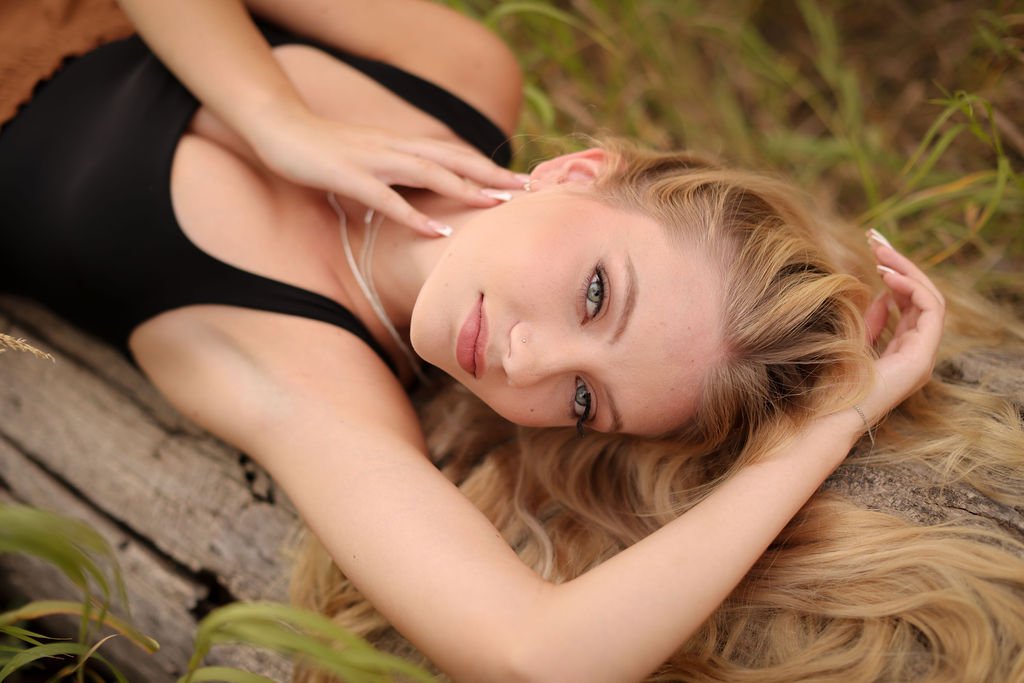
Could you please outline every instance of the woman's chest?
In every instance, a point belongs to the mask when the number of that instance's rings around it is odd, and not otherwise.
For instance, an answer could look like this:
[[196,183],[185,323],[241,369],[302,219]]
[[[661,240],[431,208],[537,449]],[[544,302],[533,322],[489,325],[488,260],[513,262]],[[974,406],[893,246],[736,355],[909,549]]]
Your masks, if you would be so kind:
[[327,203],[326,194],[284,182],[208,138],[190,133],[182,137],[175,154],[170,176],[170,195],[175,221],[183,234],[196,249],[234,268],[315,292],[345,304],[343,288],[339,287],[338,275],[342,257],[336,218]]
[[[325,191],[297,186],[266,169],[248,146],[205,108],[200,109],[176,148],[170,175],[170,191],[175,218],[186,237],[203,252],[237,268],[319,293],[346,306],[352,304],[349,293],[356,291],[345,261],[341,243],[339,217],[329,205]],[[392,135],[457,139],[446,126],[364,74],[314,48],[293,45],[275,48],[275,55],[313,113],[355,130],[380,130]]]

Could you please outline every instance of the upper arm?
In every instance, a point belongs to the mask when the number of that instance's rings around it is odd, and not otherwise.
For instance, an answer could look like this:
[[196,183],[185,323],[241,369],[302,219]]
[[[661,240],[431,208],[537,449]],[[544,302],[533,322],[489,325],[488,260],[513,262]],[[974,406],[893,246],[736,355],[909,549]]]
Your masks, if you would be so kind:
[[371,421],[382,425],[423,457],[427,452],[416,415],[401,385],[377,354],[354,334],[332,324],[290,315],[221,305],[196,305],[164,312],[137,327],[128,343],[140,366],[162,393],[190,419],[241,449],[256,452],[271,435],[292,428],[283,421],[287,415],[300,415],[305,408],[296,408],[299,401],[319,403],[345,425],[355,426]]
[[[176,310],[147,322],[132,337],[132,347],[146,372],[169,398],[205,427],[236,445],[263,465],[285,492],[338,565],[371,602],[444,670],[474,679],[493,675],[508,647],[523,630],[521,617],[544,582],[523,564],[491,524],[428,459],[414,412],[400,385],[366,345],[341,330],[334,332],[322,323],[224,307],[193,307],[185,317]],[[219,323],[234,316],[230,328]]]
[[438,84],[477,108],[508,133],[515,131],[521,103],[522,78],[516,58],[499,37],[477,22],[451,9],[423,0],[246,0],[253,12],[295,32],[357,54],[393,64]]

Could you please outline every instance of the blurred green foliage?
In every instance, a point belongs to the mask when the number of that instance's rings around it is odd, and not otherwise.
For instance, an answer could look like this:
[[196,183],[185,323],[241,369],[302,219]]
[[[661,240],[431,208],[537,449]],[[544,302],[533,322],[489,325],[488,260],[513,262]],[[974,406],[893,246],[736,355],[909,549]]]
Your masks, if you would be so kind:
[[[84,523],[40,510],[21,506],[0,505],[0,553],[16,553],[34,557],[58,569],[80,591],[81,601],[35,601],[0,614],[0,681],[43,661],[60,663],[52,677],[61,679],[98,680],[100,668],[120,682],[125,680],[118,670],[107,662],[98,651],[109,635],[101,637],[97,625],[126,638],[147,652],[155,652],[159,647],[157,643],[134,628],[130,622],[110,613],[115,604],[127,610],[124,586],[112,548],[106,540]],[[75,641],[57,639],[29,630],[24,624],[33,620],[56,615],[72,615],[79,619],[79,633]]]
[[[82,522],[33,508],[0,504],[0,552],[33,556],[58,569],[80,592],[80,601],[39,600],[0,614],[0,683],[19,673],[37,673],[38,680],[114,681],[128,683],[122,673],[102,656],[103,645],[112,637],[126,638],[147,653],[156,652],[160,645],[134,628],[129,618],[115,615],[114,610],[128,614],[128,604],[120,571],[112,548],[99,534]],[[274,683],[265,677],[234,668],[202,665],[214,645],[240,643],[284,653],[309,666],[336,674],[349,683],[386,683],[390,681],[432,681],[430,674],[396,657],[378,651],[362,639],[352,635],[322,615],[281,604],[258,602],[230,604],[213,611],[198,624],[194,652],[182,682],[221,681],[232,683]],[[75,640],[58,639],[33,631],[27,625],[36,619],[69,614],[80,619],[79,633]]]
[[[507,40],[520,59],[526,79],[519,162],[523,167],[565,148],[565,134],[625,136],[658,148],[685,147],[714,155],[728,163],[784,175],[855,223],[880,229],[922,264],[943,269],[982,291],[1024,307],[1024,145],[1024,9],[1018,1],[921,2],[906,0],[831,1],[591,0],[534,1],[448,0],[448,4],[483,20]],[[568,140],[570,148],[587,144],[582,136]]]

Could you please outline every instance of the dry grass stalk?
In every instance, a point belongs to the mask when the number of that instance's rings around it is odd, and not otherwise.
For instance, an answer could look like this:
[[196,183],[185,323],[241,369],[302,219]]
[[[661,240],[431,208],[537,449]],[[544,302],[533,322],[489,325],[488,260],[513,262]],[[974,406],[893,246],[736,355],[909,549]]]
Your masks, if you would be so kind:
[[16,338],[0,332],[0,354],[10,349],[30,353],[39,358],[55,361],[54,357],[49,353],[41,351],[25,341],[23,338]]

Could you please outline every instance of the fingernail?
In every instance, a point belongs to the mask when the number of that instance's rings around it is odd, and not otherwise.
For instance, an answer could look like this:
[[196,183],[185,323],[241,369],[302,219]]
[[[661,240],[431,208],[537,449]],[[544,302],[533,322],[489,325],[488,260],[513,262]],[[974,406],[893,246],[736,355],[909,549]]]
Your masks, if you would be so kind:
[[481,194],[493,199],[499,200],[505,202],[510,201],[513,197],[509,192],[497,189],[485,188],[480,190]]
[[514,176],[519,183],[525,184],[530,181],[531,177],[527,174],[518,173]]
[[869,241],[872,241],[880,245],[888,247],[893,248],[891,244],[881,233],[874,229],[869,229],[866,234]]
[[877,269],[879,273],[884,274],[888,273],[889,274],[897,274],[897,271],[889,267],[882,265],[876,265],[876,269]]
[[441,223],[435,220],[429,220],[426,225],[439,235],[445,237],[449,237],[453,232],[452,227]]

